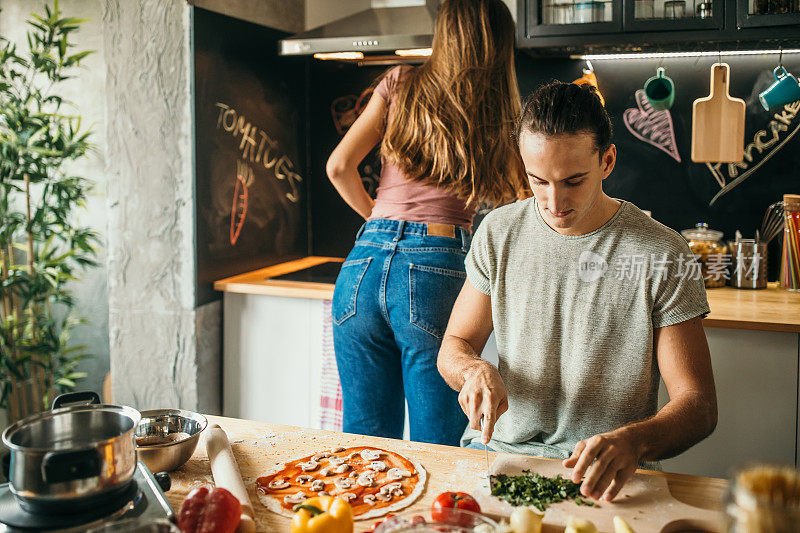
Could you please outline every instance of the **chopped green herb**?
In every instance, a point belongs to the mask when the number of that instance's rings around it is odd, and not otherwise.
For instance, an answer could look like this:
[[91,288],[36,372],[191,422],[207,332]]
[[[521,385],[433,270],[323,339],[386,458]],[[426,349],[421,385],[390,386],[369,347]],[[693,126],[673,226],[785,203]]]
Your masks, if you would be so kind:
[[550,478],[525,470],[522,475],[514,476],[499,474],[491,476],[490,481],[492,495],[506,501],[514,506],[526,505],[535,507],[540,511],[544,512],[547,505],[567,500],[574,500],[577,505],[594,506],[592,502],[582,499],[580,495],[580,485],[564,478],[560,475]]

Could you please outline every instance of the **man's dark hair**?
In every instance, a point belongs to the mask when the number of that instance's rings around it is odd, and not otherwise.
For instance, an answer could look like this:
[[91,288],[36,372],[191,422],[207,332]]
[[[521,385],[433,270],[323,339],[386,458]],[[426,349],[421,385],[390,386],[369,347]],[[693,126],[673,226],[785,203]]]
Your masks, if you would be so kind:
[[538,88],[526,99],[517,128],[517,141],[523,132],[538,133],[550,136],[586,132],[593,135],[596,147],[601,155],[610,147],[613,132],[610,118],[601,102],[599,93],[594,86],[587,84],[580,85],[555,81]]

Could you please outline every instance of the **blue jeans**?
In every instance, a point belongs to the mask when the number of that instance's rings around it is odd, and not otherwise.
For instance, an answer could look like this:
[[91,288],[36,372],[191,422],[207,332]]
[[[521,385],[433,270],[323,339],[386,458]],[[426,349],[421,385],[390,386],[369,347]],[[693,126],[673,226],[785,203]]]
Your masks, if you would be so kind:
[[332,305],[334,346],[343,395],[343,428],[345,432],[395,438],[403,437],[406,401],[408,405],[411,440],[457,446],[468,421],[458,402],[458,393],[447,385],[437,370],[437,356],[452,307],[465,279],[464,260],[471,236],[463,229],[455,228],[455,238],[427,235],[427,224],[385,219],[376,219],[365,223],[359,231],[354,247],[343,264],[335,286]]

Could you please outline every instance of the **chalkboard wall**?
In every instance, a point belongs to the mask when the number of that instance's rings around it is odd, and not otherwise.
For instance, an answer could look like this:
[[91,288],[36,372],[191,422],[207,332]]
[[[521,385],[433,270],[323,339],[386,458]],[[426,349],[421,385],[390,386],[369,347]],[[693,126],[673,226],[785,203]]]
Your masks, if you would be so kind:
[[287,59],[277,55],[277,41],[287,34],[199,9],[194,9],[195,83],[196,216],[197,299],[198,306],[221,296],[212,289],[213,281],[308,254],[306,160],[305,101],[307,60]]
[[[324,172],[327,158],[368,99],[375,80],[391,66],[358,67],[353,64],[276,56],[277,41],[285,34],[195,8],[196,181],[198,304],[218,297],[211,288],[212,281],[304,255],[346,256],[362,220],[342,201]],[[743,164],[710,166],[690,162],[692,101],[709,94],[709,70],[716,57],[595,61],[593,66],[615,128],[613,141],[619,150],[616,168],[605,183],[606,192],[651,211],[656,219],[679,231],[704,221],[731,238],[737,229],[751,238],[767,206],[786,193],[800,193],[800,135],[794,135],[800,127],[800,103],[769,113],[760,106],[756,95],[770,84],[778,56],[738,56],[722,58],[731,65],[731,94],[747,101],[745,144],[748,155]],[[516,59],[522,96],[549,80],[572,81],[581,76],[585,61],[534,58],[521,51]],[[676,84],[676,102],[668,114],[654,115],[637,92],[660,65]],[[379,183],[380,161],[376,147],[359,167],[363,182],[372,194]],[[800,55],[786,55],[782,60],[789,71],[800,74]],[[776,240],[770,250],[772,278],[777,270]]]
[[[593,66],[615,128],[613,141],[619,150],[616,168],[605,183],[605,190],[612,196],[628,200],[651,212],[656,219],[677,230],[693,227],[697,222],[706,222],[732,239],[737,228],[747,237],[752,237],[768,205],[781,199],[783,193],[800,191],[800,135],[792,135],[800,126],[800,118],[785,110],[767,112],[760,105],[756,95],[771,83],[778,56],[738,56],[722,58],[731,66],[731,94],[747,101],[745,143],[751,158],[739,166],[722,165],[712,171],[706,165],[690,162],[692,104],[695,99],[709,95],[709,68],[718,58],[635,59],[593,62]],[[316,61],[311,67],[312,97],[311,166],[309,170],[312,212],[312,249],[319,254],[343,256],[348,252],[361,221],[338,196],[325,178],[324,167],[328,155],[341,137],[335,127],[331,107],[336,99],[348,95],[357,95],[388,67],[361,67]],[[541,84],[556,79],[569,82],[581,76],[586,63],[581,60],[532,58],[521,51],[517,60],[520,91],[524,97]],[[650,114],[636,92],[660,65],[676,85],[676,98],[668,119]],[[789,71],[800,74],[800,55],[785,55],[782,61]],[[709,204],[723,187],[748,172],[752,172],[744,180]],[[771,272],[775,272],[777,247],[774,240],[769,254],[773,257]],[[370,171],[374,174],[376,158],[373,153],[370,157]],[[362,176],[371,184],[370,173],[362,170]]]

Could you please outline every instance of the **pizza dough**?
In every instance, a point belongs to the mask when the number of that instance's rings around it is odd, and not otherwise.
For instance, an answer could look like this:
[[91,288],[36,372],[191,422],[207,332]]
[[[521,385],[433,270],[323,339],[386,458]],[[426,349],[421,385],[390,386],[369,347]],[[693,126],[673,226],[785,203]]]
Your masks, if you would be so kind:
[[406,508],[416,500],[424,489],[427,474],[422,466],[395,452],[368,446],[357,446],[348,448],[337,447],[332,450],[319,452],[287,463],[278,465],[268,473],[256,480],[256,491],[262,504],[271,511],[291,518],[295,505],[317,495],[328,495],[341,498],[349,502],[356,520],[370,519]]

